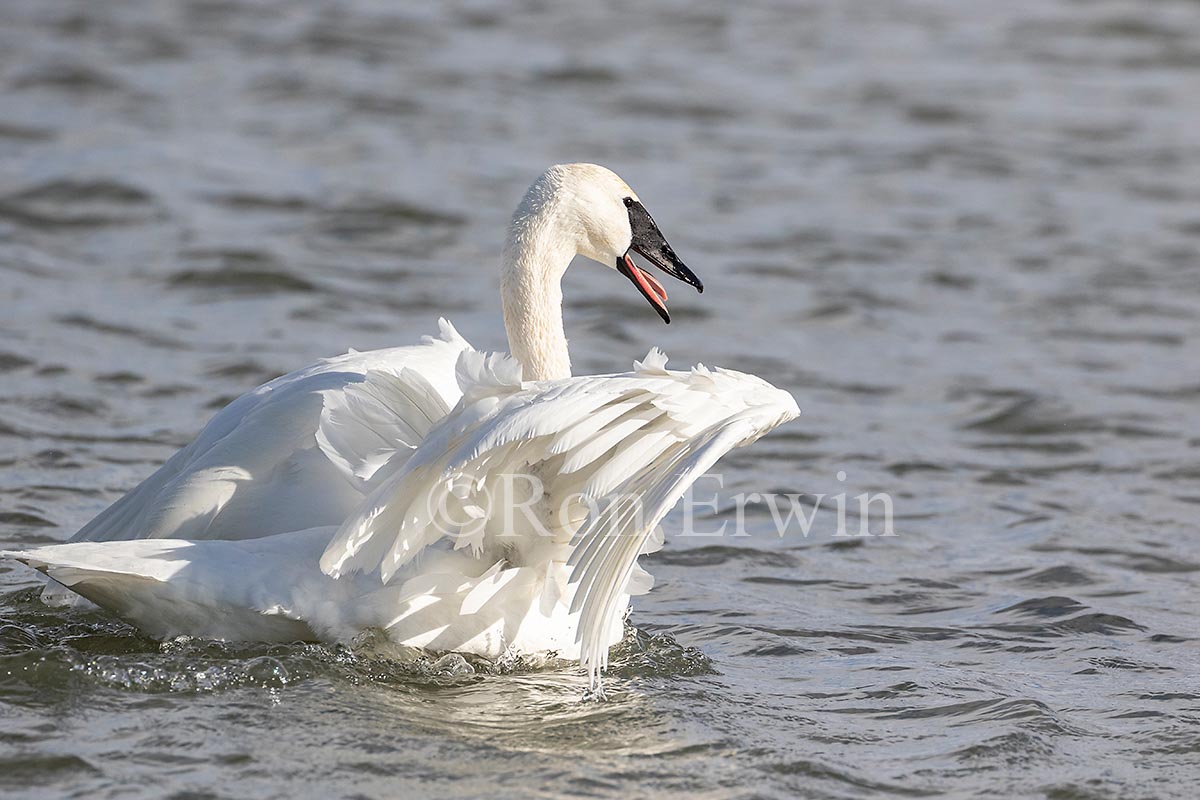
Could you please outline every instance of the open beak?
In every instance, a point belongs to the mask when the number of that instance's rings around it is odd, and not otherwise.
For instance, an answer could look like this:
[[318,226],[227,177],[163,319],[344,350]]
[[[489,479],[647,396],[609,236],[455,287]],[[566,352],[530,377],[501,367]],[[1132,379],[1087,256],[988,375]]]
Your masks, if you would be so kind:
[[616,269],[634,284],[666,323],[670,324],[670,316],[665,304],[667,294],[662,284],[647,272],[634,264],[630,254],[636,252],[661,271],[696,288],[698,292],[703,292],[703,283],[678,257],[642,204],[629,198],[626,202],[629,214],[632,236],[630,248],[617,262]]

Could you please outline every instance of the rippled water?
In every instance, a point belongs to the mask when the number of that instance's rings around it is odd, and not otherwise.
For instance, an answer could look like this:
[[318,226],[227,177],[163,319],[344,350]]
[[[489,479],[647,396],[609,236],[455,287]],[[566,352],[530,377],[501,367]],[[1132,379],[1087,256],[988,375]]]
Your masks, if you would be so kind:
[[604,703],[583,702],[578,670],[537,664],[474,665],[458,658],[399,664],[375,643],[352,649],[151,642],[103,614],[43,609],[28,570],[0,565],[0,790],[7,795],[372,796],[1042,796],[1056,798],[1192,797],[1200,774],[1200,586],[1200,7],[1192,2],[823,2],[506,4],[25,2],[9,0],[0,15],[0,548],[61,541],[191,438],[211,413],[245,389],[321,356],[412,341],[445,312],[475,345],[502,348],[496,269],[503,224],[527,183],[550,162],[598,160],[628,178],[709,291],[676,294],[669,328],[612,272],[582,264],[567,277],[568,322],[577,371],[617,371],[658,343],[681,365],[701,360],[756,372],[797,395],[804,417],[725,463],[722,501],[699,524],[731,521],[737,491],[891,493],[898,537],[837,539],[835,514],[820,510],[810,534],[776,536],[766,507],[749,507],[749,538],[669,538],[650,564],[659,586],[638,602]]

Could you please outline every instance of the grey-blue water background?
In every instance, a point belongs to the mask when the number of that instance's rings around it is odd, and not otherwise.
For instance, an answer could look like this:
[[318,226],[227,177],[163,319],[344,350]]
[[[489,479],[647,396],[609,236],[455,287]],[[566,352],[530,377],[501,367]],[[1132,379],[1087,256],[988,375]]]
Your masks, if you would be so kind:
[[700,523],[727,521],[737,491],[891,493],[898,537],[836,540],[836,515],[819,511],[811,533],[776,537],[766,508],[751,507],[747,539],[678,539],[648,561],[659,586],[637,602],[632,622],[653,640],[621,651],[608,704],[580,703],[583,680],[574,670],[461,675],[336,648],[155,644],[102,614],[48,612],[33,599],[36,580],[18,565],[0,565],[0,794],[16,797],[646,796],[1194,798],[1200,769],[1197,583],[1200,500],[1200,6],[1193,2],[682,2],[669,3],[63,2],[5,0],[0,16],[0,547],[60,542],[192,437],[213,411],[247,388],[327,354],[412,342],[445,313],[477,346],[503,348],[496,275],[503,226],[524,188],[548,163],[596,160],[626,176],[708,289],[702,297],[671,284],[675,322],[668,328],[614,272],[580,263],[566,279],[567,317],[577,372],[615,372],[660,343],[679,367],[700,361],[754,372],[795,393],[801,420],[724,462],[724,501]]

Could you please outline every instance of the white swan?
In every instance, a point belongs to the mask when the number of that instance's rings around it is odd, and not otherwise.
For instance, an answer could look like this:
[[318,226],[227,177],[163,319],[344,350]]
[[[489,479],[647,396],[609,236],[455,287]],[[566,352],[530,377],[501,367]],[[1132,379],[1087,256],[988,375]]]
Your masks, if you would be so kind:
[[399,645],[496,657],[507,653],[546,653],[581,660],[596,683],[611,645],[618,641],[629,597],[651,586],[636,559],[662,542],[656,526],[692,482],[728,450],[750,442],[799,413],[792,396],[755,377],[700,365],[688,372],[668,371],[658,350],[619,375],[572,377],[561,312],[561,279],[575,254],[613,267],[628,278],[668,323],[665,289],[630,258],[635,250],[661,271],[703,290],[699,279],[680,261],[632,190],[614,173],[597,165],[553,166],[532,185],[512,218],[503,257],[501,291],[511,357],[477,352],[443,319],[440,334],[414,346],[339,356],[279,378],[240,397],[216,415],[191,444],[79,531],[70,543],[5,554],[43,572],[61,586],[104,607],[154,636],[196,635],[245,641],[349,640],[367,629],[381,629]]

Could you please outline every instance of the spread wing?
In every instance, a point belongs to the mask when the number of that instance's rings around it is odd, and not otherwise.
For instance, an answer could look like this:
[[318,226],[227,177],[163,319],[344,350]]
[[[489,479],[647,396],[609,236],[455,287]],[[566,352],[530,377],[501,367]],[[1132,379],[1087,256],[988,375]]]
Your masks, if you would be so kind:
[[326,393],[315,439],[325,455],[359,491],[365,494],[384,476],[394,471],[416,448],[428,433],[450,410],[442,396],[420,372],[406,366],[397,373],[379,370],[367,370],[361,382],[348,385],[339,392]]
[[[688,372],[666,370],[666,356],[654,349],[631,373],[522,384],[519,364],[508,357],[464,350],[456,368],[464,399],[425,438],[402,467],[379,484],[359,509],[344,522],[322,558],[321,567],[332,576],[377,570],[385,583],[428,546],[445,537],[457,548],[470,547],[479,558],[514,564],[567,561],[574,592],[563,597],[579,615],[577,639],[581,644],[581,659],[595,681],[606,663],[608,635],[623,613],[629,591],[640,583],[636,557],[653,546],[654,529],[692,483],[729,450],[752,441],[799,414],[792,396],[751,375],[699,366]],[[536,502],[526,504],[517,479],[542,484]]]
[[440,336],[425,338],[420,345],[341,355],[276,379],[238,398],[216,415],[191,444],[81,529],[71,541],[105,541],[146,538],[245,539],[341,522],[377,481],[397,468],[436,421],[459,397],[454,371],[459,353],[470,347],[447,321],[439,320]]

